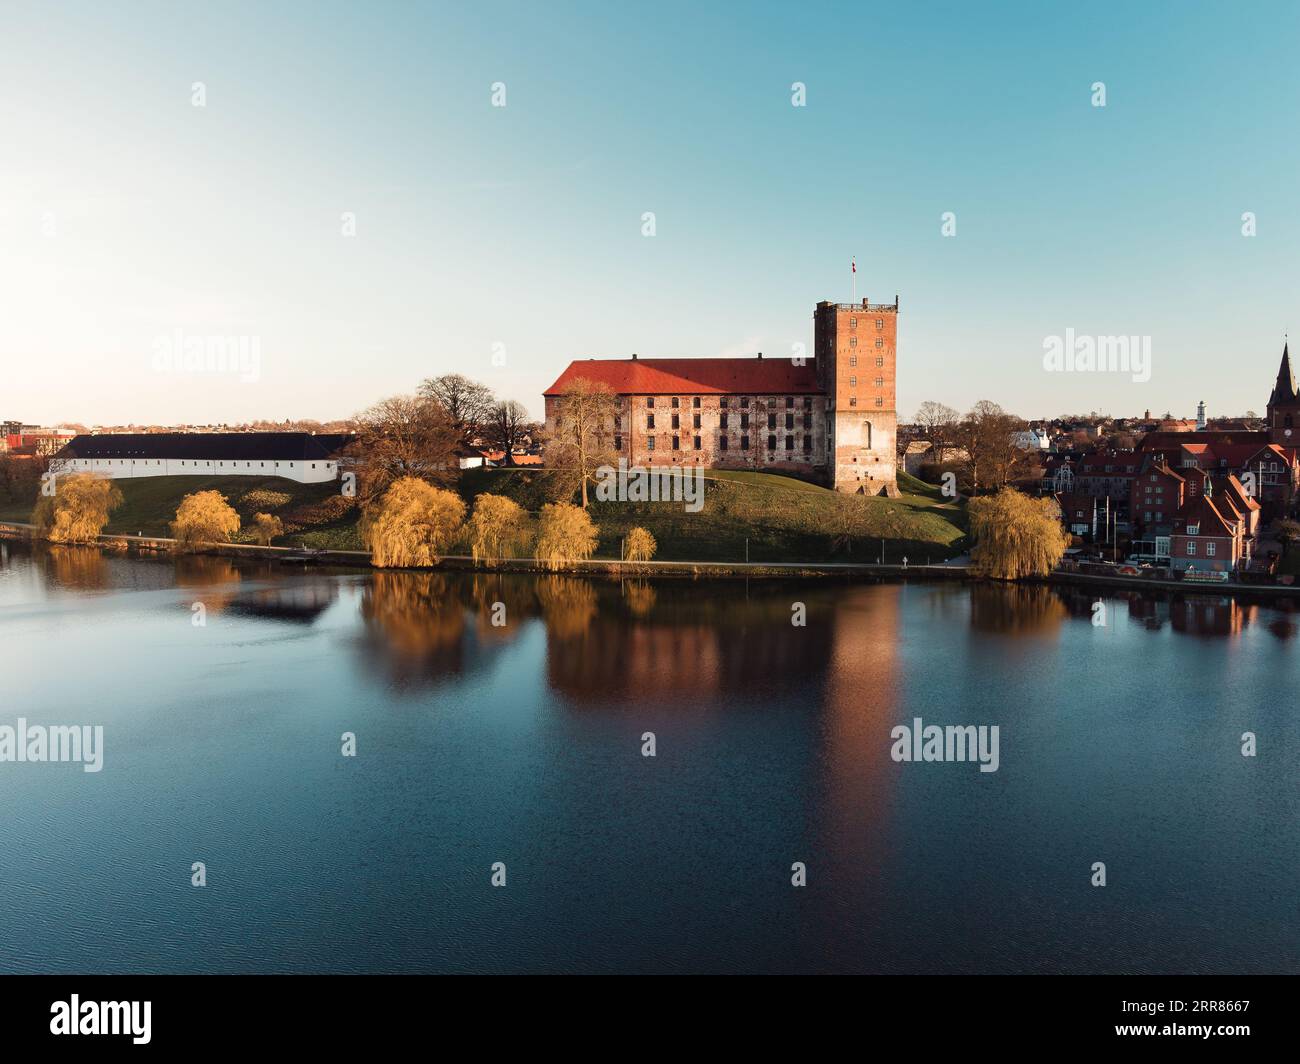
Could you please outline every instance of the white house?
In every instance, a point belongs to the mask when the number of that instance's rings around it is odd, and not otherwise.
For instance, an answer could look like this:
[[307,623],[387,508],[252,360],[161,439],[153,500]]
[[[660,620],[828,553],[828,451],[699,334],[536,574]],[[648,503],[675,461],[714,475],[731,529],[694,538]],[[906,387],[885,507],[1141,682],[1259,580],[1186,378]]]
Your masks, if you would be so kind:
[[348,434],[315,434],[304,432],[239,432],[231,433],[127,433],[77,436],[54,456],[49,467],[53,473],[89,472],[116,478],[129,478],[186,475],[202,476],[245,475],[275,476],[303,483],[315,483],[336,480],[339,472],[339,453],[353,438]]

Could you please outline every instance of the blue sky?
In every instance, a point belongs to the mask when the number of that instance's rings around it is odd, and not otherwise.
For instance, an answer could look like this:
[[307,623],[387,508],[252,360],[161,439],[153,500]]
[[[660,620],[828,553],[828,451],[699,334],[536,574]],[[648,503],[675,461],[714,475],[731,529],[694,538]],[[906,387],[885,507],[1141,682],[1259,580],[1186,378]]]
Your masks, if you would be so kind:
[[[1202,397],[1213,413],[1263,412],[1285,330],[1299,323],[1294,261],[1300,229],[1298,7],[1288,4],[888,4],[69,4],[8,6],[0,57],[0,358],[5,363],[0,417],[108,423],[344,416],[439,372],[463,371],[541,413],[540,393],[572,358],[785,353],[810,340],[814,302],[850,299],[849,257],[858,257],[858,297],[900,301],[899,410],[909,416],[925,398],[964,408],[987,397],[1026,417],[1090,410],[1191,414]],[[1045,373],[1043,340],[1065,333],[1151,337],[1152,375]],[[155,345],[179,331],[186,337],[256,337],[261,357],[255,381],[236,374],[158,372]],[[792,83],[806,84],[807,106],[791,107]],[[940,235],[943,212],[956,213],[956,236]],[[506,84],[506,107],[491,106],[494,82]],[[1091,105],[1095,81],[1106,83],[1106,107]],[[1256,214],[1257,236],[1241,235],[1246,211]],[[193,83],[206,86],[206,107],[192,106]],[[343,213],[355,214],[356,236],[341,235]],[[641,235],[646,211],[655,212],[655,236]]]

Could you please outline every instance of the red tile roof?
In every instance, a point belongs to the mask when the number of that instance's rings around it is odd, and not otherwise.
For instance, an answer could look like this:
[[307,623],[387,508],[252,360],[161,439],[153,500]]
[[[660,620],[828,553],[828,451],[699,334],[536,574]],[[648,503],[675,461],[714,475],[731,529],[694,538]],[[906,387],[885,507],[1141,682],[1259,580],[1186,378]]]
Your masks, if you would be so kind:
[[659,395],[684,394],[819,394],[812,359],[797,367],[790,358],[705,358],[649,359],[639,358],[619,360],[590,359],[572,362],[544,395],[555,396],[565,392],[573,381],[582,378],[605,384],[616,394]]

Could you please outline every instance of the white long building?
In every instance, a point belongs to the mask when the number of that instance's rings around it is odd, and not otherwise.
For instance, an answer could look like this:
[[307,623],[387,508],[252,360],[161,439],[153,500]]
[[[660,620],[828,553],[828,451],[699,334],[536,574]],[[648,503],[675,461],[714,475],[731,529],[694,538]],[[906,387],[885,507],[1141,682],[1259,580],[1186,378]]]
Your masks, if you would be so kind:
[[339,475],[339,453],[353,438],[347,434],[315,434],[304,432],[246,432],[238,433],[120,433],[78,435],[52,458],[52,473],[90,472],[115,478],[130,478],[187,475],[199,476],[246,475],[275,476],[303,483],[334,481]]

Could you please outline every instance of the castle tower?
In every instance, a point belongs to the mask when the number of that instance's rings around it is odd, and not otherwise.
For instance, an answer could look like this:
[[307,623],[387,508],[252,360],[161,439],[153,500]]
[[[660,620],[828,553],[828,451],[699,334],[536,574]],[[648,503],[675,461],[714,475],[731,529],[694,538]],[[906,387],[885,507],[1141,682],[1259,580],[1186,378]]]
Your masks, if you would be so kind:
[[827,396],[827,452],[831,483],[836,490],[855,493],[896,495],[896,330],[899,302],[890,304],[819,302],[814,312],[814,357],[818,386]]
[[1267,423],[1270,442],[1289,447],[1300,445],[1300,395],[1297,391],[1295,379],[1289,360],[1289,346],[1285,344],[1276,382],[1267,404]]
[[1203,400],[1198,403],[1196,421],[1196,427],[1198,431],[1203,431],[1206,427],[1206,405]]

